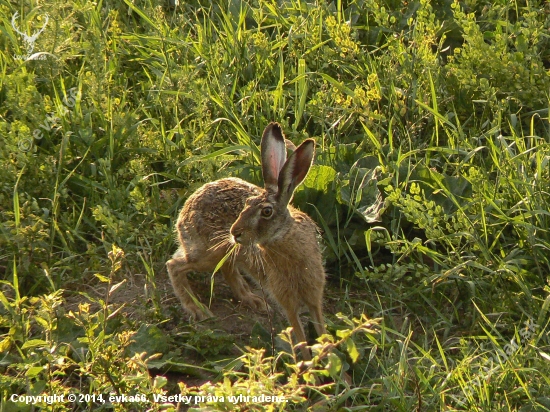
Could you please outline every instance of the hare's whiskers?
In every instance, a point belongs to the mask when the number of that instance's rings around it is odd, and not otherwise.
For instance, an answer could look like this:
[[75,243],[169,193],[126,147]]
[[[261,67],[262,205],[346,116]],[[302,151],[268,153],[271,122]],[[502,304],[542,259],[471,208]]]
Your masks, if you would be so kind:
[[259,276],[259,279],[264,278],[265,278],[265,268],[264,263],[261,252],[256,246],[252,246],[249,248],[250,252],[250,259],[249,261],[252,266],[253,269],[257,272],[257,276]]
[[240,244],[237,243],[235,248],[233,249],[230,257],[231,265],[234,267],[235,264],[237,259],[237,255],[239,254],[241,248]]
[[213,232],[213,233],[209,240],[212,241],[214,241],[220,239],[229,239],[230,235],[226,230],[218,230],[220,231]]
[[253,268],[258,268],[260,264],[259,259],[259,254],[260,254],[257,247],[253,245],[251,245],[250,248],[251,260],[251,264],[255,267]]
[[[229,247],[231,244],[228,237],[224,238],[223,238],[218,242],[209,247],[207,250],[215,250],[222,247],[222,246],[226,245]],[[215,239],[216,238],[211,238],[211,241]]]
[[277,255],[277,257],[286,261],[287,262],[291,261],[290,260],[288,256],[288,255],[283,252],[282,252],[276,248],[265,248],[264,251],[263,255],[269,255],[273,265],[276,266],[276,265],[271,255],[272,253],[276,255]]

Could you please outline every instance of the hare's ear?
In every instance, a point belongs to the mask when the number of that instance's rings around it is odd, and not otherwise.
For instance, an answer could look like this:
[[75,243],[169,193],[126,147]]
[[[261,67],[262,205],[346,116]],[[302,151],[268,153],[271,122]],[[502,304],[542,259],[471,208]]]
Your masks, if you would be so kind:
[[296,149],[296,147],[293,142],[285,138],[285,142],[286,150],[292,152],[294,152]]
[[302,182],[305,178],[311,166],[314,152],[315,144],[314,139],[306,139],[289,157],[279,175],[277,198],[281,204],[288,204],[292,197],[294,191]]
[[285,139],[281,127],[278,123],[270,123],[263,132],[261,143],[261,154],[262,170],[265,188],[268,192],[275,193],[277,192],[278,177],[281,170],[285,164],[286,156]]

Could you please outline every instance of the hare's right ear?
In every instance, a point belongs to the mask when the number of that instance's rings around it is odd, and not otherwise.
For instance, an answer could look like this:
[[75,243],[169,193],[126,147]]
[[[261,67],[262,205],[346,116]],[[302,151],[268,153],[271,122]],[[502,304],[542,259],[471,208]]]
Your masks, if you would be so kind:
[[261,143],[261,154],[262,170],[265,189],[269,192],[276,193],[278,189],[278,180],[279,174],[285,163],[286,159],[285,139],[281,127],[278,123],[273,122],[267,126],[263,133]]
[[315,146],[315,143],[313,139],[306,139],[289,157],[279,175],[277,198],[279,203],[283,205],[288,205],[293,195],[294,191],[302,182],[305,178],[312,164]]

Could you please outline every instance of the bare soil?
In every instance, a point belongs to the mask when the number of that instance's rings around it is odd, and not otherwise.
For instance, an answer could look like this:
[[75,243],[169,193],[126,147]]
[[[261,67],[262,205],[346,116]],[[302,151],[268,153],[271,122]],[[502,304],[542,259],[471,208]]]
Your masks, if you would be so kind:
[[[117,272],[117,279],[113,279],[113,284],[125,280],[125,283],[109,296],[109,303],[115,308],[124,305],[120,315],[135,323],[155,323],[155,312],[158,325],[165,333],[176,340],[185,341],[185,331],[193,330],[198,331],[212,330],[222,334],[228,334],[227,338],[233,340],[234,344],[229,353],[222,354],[225,359],[240,356],[247,345],[251,346],[258,336],[253,337],[253,329],[260,324],[268,338],[271,333],[271,343],[280,332],[289,326],[288,322],[277,304],[260,290],[252,288],[255,294],[265,298],[270,307],[269,312],[257,312],[242,304],[233,297],[232,292],[221,275],[214,276],[213,295],[210,303],[211,287],[211,277],[207,274],[192,274],[189,278],[195,294],[204,305],[208,306],[214,317],[201,322],[193,322],[184,311],[174,293],[165,268],[159,266],[154,282],[148,282],[144,274],[126,272],[124,279],[121,271]],[[151,371],[152,375],[161,374],[167,377],[174,385],[181,380],[188,386],[199,386],[217,376],[198,370],[189,373],[173,372],[166,370]],[[325,295],[325,316],[336,313],[336,308],[343,309],[345,305],[339,289],[328,285]],[[92,297],[105,299],[108,285],[91,278],[90,283],[78,287]],[[212,360],[186,349],[184,353],[186,364],[201,366]],[[76,293],[67,297],[68,309],[75,310],[82,297]],[[308,329],[309,313],[302,313],[302,321],[312,340],[316,337],[310,324]],[[154,308],[153,296],[156,296],[160,307],[160,316]],[[254,282],[248,282],[253,287]],[[151,290],[156,286],[156,291]]]

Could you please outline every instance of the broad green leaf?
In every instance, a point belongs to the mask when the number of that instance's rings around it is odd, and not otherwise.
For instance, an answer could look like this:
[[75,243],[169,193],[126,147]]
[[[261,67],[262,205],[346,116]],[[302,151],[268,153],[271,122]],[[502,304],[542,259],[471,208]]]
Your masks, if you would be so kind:
[[6,353],[9,349],[11,346],[12,339],[9,336],[0,341],[0,353]]
[[[323,165],[313,165],[310,170],[306,178],[300,187],[296,190],[293,203],[298,206],[304,211],[314,217],[318,211],[329,225],[334,223],[335,215],[335,209],[337,202],[333,193],[334,184],[337,174],[333,168]],[[314,205],[314,207],[307,205]]]
[[330,375],[334,377],[339,375],[340,372],[342,368],[342,362],[340,358],[334,353],[330,352],[328,355],[329,362],[326,366],[326,368],[329,372]]
[[347,351],[351,358],[354,363],[357,362],[357,361],[359,357],[359,353],[356,346],[354,341],[350,338],[351,339],[346,340],[346,347]]
[[38,339],[32,339],[27,341],[22,345],[21,349],[25,349],[37,347],[42,346],[47,346],[48,344],[48,342],[44,340]]
[[28,378],[33,378],[39,375],[44,369],[42,366],[33,366],[35,367],[31,367],[26,371],[25,376]]

